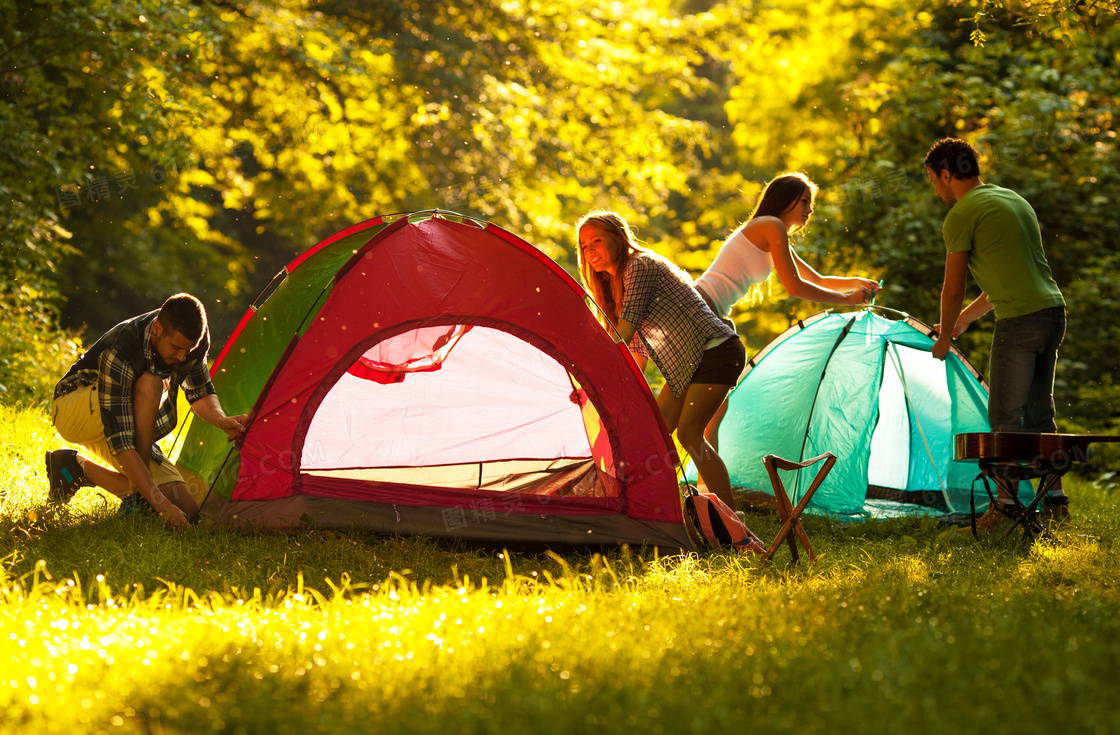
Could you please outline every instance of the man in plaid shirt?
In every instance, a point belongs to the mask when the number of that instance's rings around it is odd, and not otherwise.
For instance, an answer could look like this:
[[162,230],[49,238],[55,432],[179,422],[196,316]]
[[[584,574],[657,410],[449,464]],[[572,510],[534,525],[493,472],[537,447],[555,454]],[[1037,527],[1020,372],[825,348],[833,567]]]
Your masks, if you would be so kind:
[[98,486],[131,503],[147,501],[171,528],[185,528],[197,515],[197,505],[178,469],[165,457],[156,442],[173,431],[177,421],[177,393],[181,385],[194,414],[224,431],[232,438],[244,431],[245,416],[225,416],[206,368],[209,339],[204,308],[194,296],[179,293],[165,301],[161,308],[120,323],[96,341],[55,387],[51,419],[63,439],[80,445],[109,466],[103,466],[71,449],[61,449],[45,454],[51,501],[66,504],[80,486]]

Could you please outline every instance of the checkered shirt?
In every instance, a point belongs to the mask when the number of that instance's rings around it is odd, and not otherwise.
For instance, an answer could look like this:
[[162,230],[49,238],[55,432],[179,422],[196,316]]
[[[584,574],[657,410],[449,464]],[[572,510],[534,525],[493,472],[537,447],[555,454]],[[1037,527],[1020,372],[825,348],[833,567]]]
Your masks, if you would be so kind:
[[[82,387],[95,385],[109,450],[116,455],[128,450],[135,450],[135,422],[132,400],[133,387],[138,376],[143,372],[150,372],[164,379],[166,391],[158,411],[151,458],[161,463],[167,460],[155,442],[173,432],[177,422],[177,390],[183,384],[187,401],[192,403],[216,392],[209,376],[207,362],[208,334],[204,337],[198,348],[190,353],[185,361],[168,369],[156,366],[151,341],[151,333],[157,312],[151,312],[118,325],[91,347],[91,352],[101,349],[96,355],[97,367],[93,368],[85,357],[56,385],[54,395],[56,399]],[[127,339],[142,329],[142,340]]]
[[643,252],[632,257],[626,264],[623,276],[624,294],[620,318],[636,327],[637,331],[629,346],[633,352],[653,359],[675,397],[682,397],[702,358],[705,344],[713,338],[737,338],[736,332],[712,313],[699,294],[688,276],[657,256]]

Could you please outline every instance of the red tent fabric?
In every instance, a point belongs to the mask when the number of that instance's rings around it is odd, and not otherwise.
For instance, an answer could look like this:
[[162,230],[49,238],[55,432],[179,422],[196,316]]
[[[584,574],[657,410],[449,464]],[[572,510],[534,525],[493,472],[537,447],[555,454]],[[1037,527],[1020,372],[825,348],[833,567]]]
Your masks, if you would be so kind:
[[500,540],[651,544],[692,548],[684,529],[676,473],[678,459],[650,391],[625,346],[616,344],[595,319],[578,284],[559,266],[523,240],[494,226],[436,216],[404,217],[377,231],[335,274],[329,293],[288,347],[254,406],[251,424],[241,440],[237,481],[222,518],[239,526],[356,525],[386,531]]

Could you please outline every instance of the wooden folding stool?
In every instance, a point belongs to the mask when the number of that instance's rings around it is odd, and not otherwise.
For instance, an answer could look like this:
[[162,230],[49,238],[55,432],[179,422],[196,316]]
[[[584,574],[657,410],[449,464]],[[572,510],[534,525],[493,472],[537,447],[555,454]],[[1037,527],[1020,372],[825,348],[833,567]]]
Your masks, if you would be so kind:
[[[770,561],[783,540],[787,541],[794,562],[798,562],[799,554],[794,537],[790,535],[792,530],[812,561],[816,563],[816,557],[800,519],[801,514],[834,465],[837,457],[831,452],[826,453],[800,463],[793,462],[773,455],[767,455],[763,461],[772,484],[782,526],[762,558],[763,563]],[[823,460],[824,463],[811,484],[797,505],[793,507],[778,473],[778,469],[787,471],[805,469]]]

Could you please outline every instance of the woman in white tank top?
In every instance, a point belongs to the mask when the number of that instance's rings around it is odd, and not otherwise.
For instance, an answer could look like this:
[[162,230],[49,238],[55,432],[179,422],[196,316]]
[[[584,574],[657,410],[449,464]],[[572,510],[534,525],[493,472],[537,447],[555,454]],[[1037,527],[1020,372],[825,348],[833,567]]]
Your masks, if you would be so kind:
[[[789,173],[778,176],[767,184],[750,218],[727,238],[712,264],[696,282],[697,289],[716,315],[722,318],[728,317],[733,305],[752,292],[775,271],[787,292],[794,297],[823,303],[853,305],[867,303],[882,287],[873,280],[856,277],[823,276],[802,260],[790,246],[790,235],[804,228],[809,220],[818,186],[802,173]],[[705,429],[705,440],[718,451],[717,429],[728,407],[725,399]]]
[[821,303],[856,305],[867,302],[881,288],[876,281],[855,277],[822,276],[801,259],[790,246],[789,236],[805,227],[812,213],[817,187],[805,174],[791,173],[776,177],[767,184],[750,218],[727,238],[712,264],[696,283],[698,289],[717,316],[726,317],[733,306],[776,271],[783,286],[791,296]]

